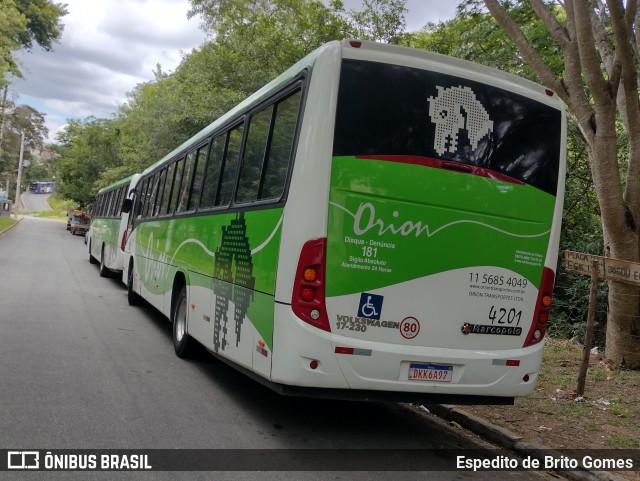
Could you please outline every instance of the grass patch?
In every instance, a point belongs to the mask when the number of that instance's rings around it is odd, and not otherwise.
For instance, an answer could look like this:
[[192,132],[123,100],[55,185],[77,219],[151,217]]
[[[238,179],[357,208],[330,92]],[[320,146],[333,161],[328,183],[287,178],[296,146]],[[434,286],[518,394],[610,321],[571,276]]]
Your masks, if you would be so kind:
[[53,219],[66,220],[67,216],[66,211],[49,210],[47,211],[38,212],[36,215],[41,218],[48,218]]
[[5,217],[0,217],[0,233],[1,233],[16,223],[18,221]]
[[74,202],[63,198],[57,193],[53,193],[48,200],[50,206],[52,210],[57,211],[61,211],[65,213],[70,209],[75,207]]
[[32,214],[38,217],[52,219],[67,220],[67,213],[69,209],[75,208],[75,205],[73,201],[62,198],[58,193],[54,193],[49,196],[48,200],[51,210],[44,211]]
[[584,423],[583,426],[585,430],[591,432],[595,432],[600,431],[601,427],[597,424],[592,422],[586,422],[588,423]]
[[635,448],[640,447],[640,443],[635,439],[630,439],[625,436],[617,434],[613,434],[609,436],[606,442],[608,446],[619,448]]

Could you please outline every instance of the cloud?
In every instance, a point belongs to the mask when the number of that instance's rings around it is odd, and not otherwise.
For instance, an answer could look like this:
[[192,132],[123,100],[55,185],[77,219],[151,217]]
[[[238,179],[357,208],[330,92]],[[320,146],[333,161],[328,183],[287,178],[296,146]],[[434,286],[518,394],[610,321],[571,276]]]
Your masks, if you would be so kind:
[[202,44],[206,35],[198,29],[199,19],[187,20],[188,0],[121,1],[115,0],[67,0],[69,14],[62,19],[65,26],[60,43],[56,45],[52,53],[36,49],[31,53],[22,53],[20,59],[25,79],[14,82],[12,89],[18,93],[20,103],[39,104],[40,110],[47,114],[47,123],[51,139],[68,118],[84,118],[88,116],[107,118],[112,116],[137,84],[151,80],[157,64],[161,64],[165,72],[177,68],[183,54]]
[[445,0],[408,0],[407,5],[410,11],[410,15],[407,19],[407,26],[408,30],[413,31],[418,30],[429,22],[434,22],[445,21],[453,18],[459,1]]

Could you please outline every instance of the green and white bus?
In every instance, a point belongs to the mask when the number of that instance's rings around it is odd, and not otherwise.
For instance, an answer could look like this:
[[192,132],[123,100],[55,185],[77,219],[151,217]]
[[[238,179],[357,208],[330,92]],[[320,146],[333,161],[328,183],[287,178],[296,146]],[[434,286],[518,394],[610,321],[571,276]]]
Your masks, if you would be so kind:
[[186,356],[195,343],[280,393],[340,398],[502,404],[533,391],[539,372],[556,268],[564,190],[566,118],[562,103],[551,90],[499,71],[423,51],[359,41],[335,41],[318,49],[142,173],[137,192],[123,275],[131,304],[143,297],[173,322],[173,343],[178,356]]
[[129,214],[130,208],[126,207],[131,201],[125,202],[133,193],[140,174],[135,174],[101,189],[98,193],[94,202],[91,225],[86,238],[88,246],[90,263],[100,264],[99,272],[101,277],[108,277],[115,273],[122,272],[124,264],[124,247],[126,239]]

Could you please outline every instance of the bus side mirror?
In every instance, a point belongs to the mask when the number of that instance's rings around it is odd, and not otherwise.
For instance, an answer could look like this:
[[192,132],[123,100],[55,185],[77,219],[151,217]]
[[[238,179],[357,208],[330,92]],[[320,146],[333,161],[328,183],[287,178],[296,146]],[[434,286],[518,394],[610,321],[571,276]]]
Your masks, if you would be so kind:
[[131,212],[132,207],[133,203],[132,199],[126,199],[123,201],[122,208],[122,212],[127,214]]

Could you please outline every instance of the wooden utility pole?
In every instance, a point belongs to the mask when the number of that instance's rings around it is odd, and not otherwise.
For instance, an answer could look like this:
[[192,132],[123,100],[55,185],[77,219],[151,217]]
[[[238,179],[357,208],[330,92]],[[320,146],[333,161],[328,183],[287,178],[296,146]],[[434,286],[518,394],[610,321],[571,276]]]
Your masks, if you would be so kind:
[[4,89],[1,112],[0,129],[0,152],[2,152],[2,146],[4,134],[5,124],[5,115],[6,117],[5,108],[8,89],[8,85],[4,85]]
[[15,202],[14,211],[15,219],[18,219],[19,213],[21,189],[21,180],[23,169],[23,164],[24,142],[24,131],[21,131],[21,138],[19,158],[18,171],[16,186]]

